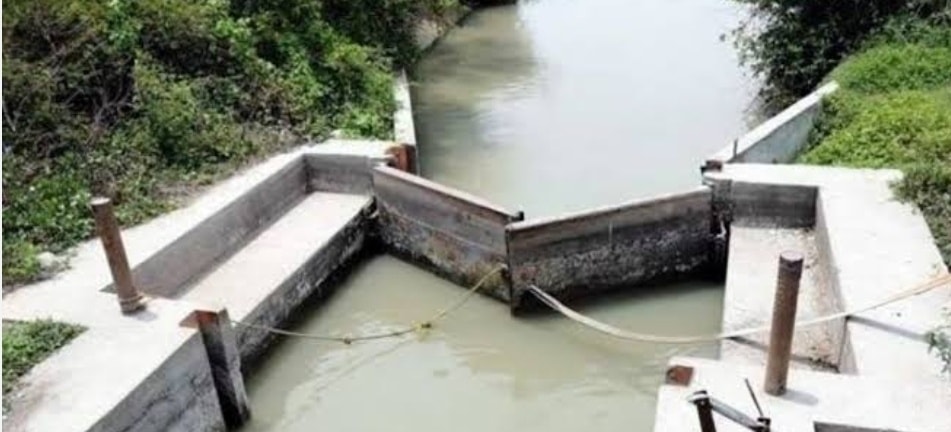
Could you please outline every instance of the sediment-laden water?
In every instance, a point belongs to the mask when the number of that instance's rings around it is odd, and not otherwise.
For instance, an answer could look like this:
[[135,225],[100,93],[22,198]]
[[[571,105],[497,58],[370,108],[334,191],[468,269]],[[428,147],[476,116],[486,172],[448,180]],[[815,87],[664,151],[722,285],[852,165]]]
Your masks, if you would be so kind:
[[[435,47],[415,69],[414,99],[423,173],[427,177],[485,197],[514,210],[525,210],[529,219],[698,186],[700,160],[744,131],[744,111],[753,93],[730,45],[718,38],[735,24],[739,11],[725,0],[538,0],[476,12]],[[651,430],[657,386],[661,385],[665,363],[672,354],[714,356],[715,345],[677,347],[627,343],[595,334],[551,314],[512,319],[506,305],[478,296],[423,337],[348,345],[289,339],[278,345],[248,381],[254,417],[246,430],[466,431],[507,430],[538,431]],[[393,328],[423,319],[457,298],[464,290],[399,260],[386,256],[373,258],[355,268],[329,300],[306,314],[293,330],[325,334],[361,333]],[[623,327],[663,334],[705,334],[719,331],[722,289],[710,283],[682,283],[609,296],[577,306],[585,313]]]

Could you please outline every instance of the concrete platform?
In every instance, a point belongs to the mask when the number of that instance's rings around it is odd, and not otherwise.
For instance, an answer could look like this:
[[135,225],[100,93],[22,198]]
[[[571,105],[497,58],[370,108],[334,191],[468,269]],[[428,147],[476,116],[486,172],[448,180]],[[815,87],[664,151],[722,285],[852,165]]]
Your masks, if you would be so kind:
[[[114,298],[105,305],[89,304],[90,312],[101,309],[102,318],[74,340],[32,369],[20,382],[20,389],[4,397],[11,407],[10,416],[3,419],[3,429],[10,431],[100,431],[117,430],[117,424],[135,425],[138,430],[198,429],[222,430],[220,411],[201,342],[194,330],[180,327],[178,323],[190,314],[194,308],[184,303],[160,299],[150,301],[147,311],[131,316],[120,315],[115,309]],[[166,369],[161,366],[170,361],[176,365]],[[141,387],[142,393],[136,397],[129,397]],[[154,403],[152,410],[146,408],[153,399]],[[165,392],[166,385],[175,385]],[[149,384],[152,378],[160,382]]]
[[[838,296],[843,311],[868,305],[948,273],[925,222],[914,206],[896,200],[890,186],[902,177],[897,170],[873,170],[791,165],[727,164],[721,172],[708,172],[705,177],[708,182],[740,181],[752,183],[814,186],[819,188],[816,206],[816,243],[829,286]],[[908,386],[924,385],[941,377],[942,363],[929,351],[923,334],[944,322],[942,307],[951,304],[951,287],[945,287],[850,318],[847,322],[839,369],[843,373],[870,375],[897,380],[897,385]]]
[[[854,432],[887,431],[918,432],[951,430],[951,416],[947,415],[951,400],[951,388],[946,381],[939,380],[917,383],[913,386],[894,386],[892,381],[878,377],[841,375],[801,370],[790,370],[788,393],[780,397],[769,396],[761,390],[764,368],[711,360],[688,358],[673,358],[669,364],[693,367],[693,378],[688,386],[665,385],[660,388],[654,432],[700,432],[696,408],[686,400],[696,390],[707,390],[709,395],[755,418],[755,408],[744,384],[744,377],[749,379],[766,417],[771,418],[773,430],[780,431]],[[714,415],[718,432],[748,431],[718,415]]]
[[[181,326],[195,309],[213,305],[233,308],[232,318],[258,317],[271,320],[287,316],[301,299],[312,292],[325,275],[337,267],[338,260],[352,255],[363,239],[351,237],[372,199],[368,196],[316,192],[309,194],[272,224],[266,223],[239,252],[227,251],[228,259],[177,298],[151,298],[146,310],[132,315],[121,314],[114,294],[103,289],[111,283],[110,271],[97,238],[78,245],[69,269],[47,280],[3,294],[2,317],[8,320],[51,319],[83,325],[88,329],[22,378],[20,388],[4,398],[11,405],[10,415],[2,420],[5,431],[221,430],[225,428],[203,340],[195,329]],[[122,232],[130,263],[134,269],[189,235],[202,223],[226,210],[291,164],[303,164],[307,155],[350,155],[382,160],[389,142],[335,142],[305,147],[269,159],[205,191],[188,206]],[[266,340],[260,337],[248,345],[259,349]],[[196,275],[177,275],[173,277],[187,280]]]
[[[837,312],[834,293],[830,293],[821,269],[813,230],[746,226],[741,219],[732,225],[726,285],[724,297],[723,330],[729,331],[770,325],[776,285],[778,256],[785,250],[800,251],[804,256],[804,261],[797,312],[797,320],[804,320]],[[795,333],[793,341],[793,367],[817,370],[834,370],[838,352],[835,336],[836,329],[843,325],[840,319],[837,323],[802,328]],[[766,364],[766,348],[769,336],[767,331],[735,340],[725,340],[721,342],[720,360],[761,365]]]
[[[373,201],[367,196],[314,192],[246,246],[188,290],[182,299],[215,310],[227,307],[232,319],[249,323],[279,326],[297,306],[312,294],[321,297],[321,282],[350,258],[363,246],[364,229],[356,226],[364,222]],[[250,357],[262,350],[264,333],[252,337],[250,328],[238,327],[236,331],[243,357]]]

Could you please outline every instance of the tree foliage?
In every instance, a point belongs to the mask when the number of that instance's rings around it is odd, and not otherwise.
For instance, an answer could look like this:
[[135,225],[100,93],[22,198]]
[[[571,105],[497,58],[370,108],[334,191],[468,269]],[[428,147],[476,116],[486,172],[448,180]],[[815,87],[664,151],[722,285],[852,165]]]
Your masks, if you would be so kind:
[[924,19],[947,25],[951,20],[951,0],[734,0],[750,8],[750,16],[733,34],[743,59],[764,82],[760,95],[768,109],[777,109],[810,92],[843,58],[861,48],[885,28],[887,23],[900,19],[910,22],[919,22]]
[[385,138],[390,134],[392,109],[391,67],[414,58],[413,25],[419,17],[437,15],[455,2],[440,0],[13,0],[3,3],[3,191],[4,283],[23,281],[36,271],[35,260],[20,254],[42,250],[61,251],[92,233],[87,200],[94,193],[114,197],[121,223],[136,223],[170,208],[179,194],[229,167],[301,139],[326,136],[332,129],[342,129],[347,135]]

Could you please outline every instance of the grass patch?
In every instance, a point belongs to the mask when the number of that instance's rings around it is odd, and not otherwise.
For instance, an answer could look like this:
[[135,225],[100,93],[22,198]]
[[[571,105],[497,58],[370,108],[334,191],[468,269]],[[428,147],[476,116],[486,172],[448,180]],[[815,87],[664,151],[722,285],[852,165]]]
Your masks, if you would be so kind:
[[876,93],[906,90],[923,90],[944,86],[951,81],[951,47],[934,47],[921,44],[887,44],[876,46],[848,60],[831,73],[831,78],[850,91],[865,93]]
[[[889,167],[900,167],[926,162],[951,164],[951,92],[944,90],[929,91],[913,90],[900,90],[893,92],[864,95],[849,94],[835,95],[829,100],[825,115],[826,129],[821,141],[801,158],[804,163],[878,168]],[[947,80],[951,83],[951,73]]]
[[3,327],[2,350],[3,361],[2,380],[3,394],[6,395],[10,390],[14,389],[19,379],[23,376],[34,366],[42,361],[82,332],[84,328],[80,326],[46,320],[23,322],[4,322]]

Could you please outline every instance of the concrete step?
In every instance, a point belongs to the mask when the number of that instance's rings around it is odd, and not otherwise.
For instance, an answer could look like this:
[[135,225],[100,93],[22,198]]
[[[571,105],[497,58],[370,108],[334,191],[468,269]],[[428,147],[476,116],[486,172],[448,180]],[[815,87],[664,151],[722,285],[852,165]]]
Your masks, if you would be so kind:
[[[804,255],[803,275],[801,280],[797,312],[797,321],[836,312],[834,296],[830,294],[818,261],[818,256],[813,229],[782,228],[747,226],[742,220],[734,222],[731,233],[728,270],[724,301],[723,330],[728,331],[770,325],[776,285],[779,254],[786,250],[798,251]],[[794,333],[792,367],[817,370],[831,370],[837,362],[836,335],[833,324],[800,328]],[[721,342],[721,360],[743,363],[765,365],[768,333],[764,332],[735,340],[725,340]]]
[[[180,299],[214,308],[227,308],[232,319],[251,323],[277,326],[302,302],[312,294],[321,295],[321,282],[354,255],[362,246],[365,232],[360,226],[366,222],[372,201],[369,196],[319,192],[314,192],[255,238],[191,287]],[[260,350],[265,335],[239,326],[236,330],[243,357],[248,357]]]

